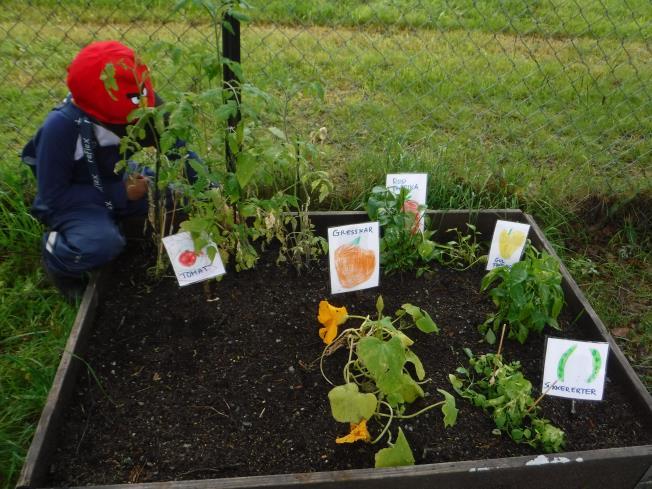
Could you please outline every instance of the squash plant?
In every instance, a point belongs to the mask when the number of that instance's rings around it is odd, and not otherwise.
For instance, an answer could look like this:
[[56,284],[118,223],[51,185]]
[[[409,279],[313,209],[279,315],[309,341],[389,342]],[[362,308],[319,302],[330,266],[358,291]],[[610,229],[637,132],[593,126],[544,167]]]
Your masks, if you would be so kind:
[[[155,240],[159,241],[157,267],[159,271],[164,267],[161,240],[177,213],[182,210],[187,219],[181,225],[182,230],[190,232],[197,250],[209,245],[208,254],[212,260],[219,251],[225,263],[233,259],[237,271],[254,267],[258,258],[257,241],[263,246],[275,239],[281,243],[279,261],[289,261],[298,271],[308,267],[311,261],[326,250],[326,241],[315,236],[307,212],[314,193],[320,202],[331,192],[332,184],[327,173],[316,168],[317,150],[315,146],[274,126],[269,126],[267,121],[277,119],[287,128],[287,104],[275,103],[274,98],[246,81],[240,65],[221,56],[219,45],[219,29],[233,29],[224,19],[226,14],[243,21],[247,17],[239,10],[247,4],[233,0],[188,0],[177,3],[177,9],[193,4],[203,8],[211,18],[215,34],[214,52],[193,53],[199,71],[192,90],[178,92],[166,103],[158,107],[141,107],[132,113],[133,123],[121,144],[125,159],[153,165],[155,170],[154,192],[150,192],[152,213],[150,219]],[[200,148],[202,162],[187,158],[187,150],[178,144],[179,139],[185,141],[188,147]],[[148,134],[157,134],[154,154],[143,147],[142,140]],[[221,74],[225,65],[239,78],[223,86]],[[225,165],[224,147],[228,147],[235,162],[235,169]],[[185,61],[183,56],[173,54],[172,59],[178,66]],[[177,53],[174,47],[158,43],[156,50],[171,48],[171,53]],[[312,88],[320,95],[324,91],[313,84]],[[285,180],[278,178],[279,171],[284,172]],[[285,111],[274,110],[281,105]],[[228,126],[236,120],[235,127]]]
[[[334,307],[326,301],[320,302],[318,320],[323,326],[318,332],[326,346],[321,357],[321,371],[327,382],[334,386],[328,394],[332,415],[336,421],[350,424],[350,433],[337,439],[335,443],[352,443],[360,440],[374,444],[380,442],[387,434],[389,446],[377,452],[375,456],[375,467],[383,467],[414,464],[414,459],[408,442],[400,427],[394,442],[389,431],[392,420],[413,418],[436,407],[442,408],[444,427],[454,426],[457,418],[457,410],[454,396],[442,389],[436,389],[445,398],[413,413],[408,413],[408,406],[417,399],[426,395],[421,385],[428,381],[420,358],[409,348],[414,342],[405,332],[414,327],[426,334],[438,333],[439,329],[428,313],[411,304],[403,304],[393,317],[383,315],[384,304],[381,296],[376,302],[377,318],[349,315],[344,307]],[[348,349],[348,359],[343,368],[343,384],[336,385],[324,373],[323,360],[341,347]],[[338,327],[351,318],[362,322],[358,327],[346,329],[338,334]],[[378,425],[379,433],[373,440],[366,426],[371,419]]]

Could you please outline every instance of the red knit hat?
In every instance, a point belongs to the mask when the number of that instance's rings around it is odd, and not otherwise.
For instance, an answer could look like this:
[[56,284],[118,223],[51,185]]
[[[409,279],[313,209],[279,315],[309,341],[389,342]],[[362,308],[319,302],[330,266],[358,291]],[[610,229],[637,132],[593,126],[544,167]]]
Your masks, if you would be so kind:
[[[76,105],[89,115],[102,122],[113,124],[128,124],[127,116],[135,109],[139,107],[141,97],[146,97],[147,106],[154,107],[155,95],[147,66],[139,61],[131,49],[116,41],[100,41],[91,43],[79,52],[68,68],[67,84]],[[108,64],[112,65],[113,74],[117,87],[111,85],[110,81],[103,80],[103,74],[110,72],[111,68],[107,69]]]

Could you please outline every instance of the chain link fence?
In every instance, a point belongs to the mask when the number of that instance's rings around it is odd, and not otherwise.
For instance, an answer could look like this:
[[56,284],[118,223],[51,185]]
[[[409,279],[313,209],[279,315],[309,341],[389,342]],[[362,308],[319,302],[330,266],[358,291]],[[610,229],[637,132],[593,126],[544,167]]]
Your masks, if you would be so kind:
[[[291,101],[292,123],[305,135],[325,126],[328,136],[324,142],[326,162],[351,180],[368,171],[365,162],[374,162],[380,171],[421,169],[424,161],[455,174],[456,178],[512,186],[527,195],[533,183],[543,185],[548,175],[556,174],[555,183],[546,189],[571,198],[578,186],[568,184],[571,179],[584,179],[587,189],[597,186],[601,192],[630,194],[649,188],[652,145],[652,46],[652,4],[647,0],[315,0],[252,1],[251,21],[242,25],[242,64],[246,77],[261,88],[283,96],[293,84],[319,81],[327,91],[323,103],[299,96]],[[202,69],[202,53],[215,42],[211,23],[200,7],[174,11],[174,2],[159,0],[71,0],[5,1],[0,16],[0,139],[6,147],[2,165],[13,159],[49,110],[65,95],[65,68],[80,47],[95,39],[119,39],[147,56],[160,93],[195,89]]]

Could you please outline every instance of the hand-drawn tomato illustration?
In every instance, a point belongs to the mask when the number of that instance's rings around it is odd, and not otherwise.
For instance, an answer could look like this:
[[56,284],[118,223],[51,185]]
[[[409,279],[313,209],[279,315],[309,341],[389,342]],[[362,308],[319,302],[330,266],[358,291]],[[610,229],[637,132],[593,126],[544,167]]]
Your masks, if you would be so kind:
[[371,277],[375,268],[375,255],[372,250],[364,249],[359,246],[360,238],[356,238],[353,242],[339,246],[334,253],[336,273],[343,288],[351,288],[363,283]]
[[404,202],[401,210],[406,213],[411,213],[415,215],[415,220],[411,230],[414,235],[418,230],[420,225],[421,215],[419,212],[419,203],[411,199],[409,199]]
[[178,257],[178,261],[182,266],[187,267],[192,267],[196,263],[197,257],[202,253],[198,253],[192,250],[186,250],[181,252]]

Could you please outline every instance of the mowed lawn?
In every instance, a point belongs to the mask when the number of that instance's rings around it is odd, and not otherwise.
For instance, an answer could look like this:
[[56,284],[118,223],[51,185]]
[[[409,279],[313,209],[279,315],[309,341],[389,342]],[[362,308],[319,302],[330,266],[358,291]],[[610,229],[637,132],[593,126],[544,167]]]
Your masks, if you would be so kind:
[[[646,0],[472,2],[468,1],[297,1],[262,1],[242,30],[243,69],[248,80],[284,101],[288,89],[296,83],[320,81],[326,91],[323,101],[300,94],[288,101],[291,130],[305,136],[321,127],[327,127],[320,165],[330,171],[336,183],[335,195],[324,205],[334,209],[359,207],[372,186],[383,182],[387,171],[422,171],[430,173],[429,203],[432,208],[475,208],[520,207],[535,215],[645,381],[650,385],[650,338],[652,334],[652,278],[650,220],[652,213],[652,53],[648,42],[652,31],[652,4]],[[39,267],[40,226],[27,214],[28,203],[34,191],[33,179],[18,162],[18,152],[50,108],[65,95],[65,67],[79,48],[93,39],[118,38],[139,49],[152,68],[156,85],[165,98],[172,98],[177,90],[195,90],[212,37],[211,27],[200,9],[172,13],[169,1],[95,1],[90,9],[83,2],[43,0],[29,3],[9,1],[0,16],[0,143],[5,150],[0,157],[0,475],[4,487],[10,487],[18,473],[75,310],[61,302],[45,281]],[[222,151],[199,142],[197,149],[204,155]],[[209,133],[214,128],[208,117],[204,129]]]

